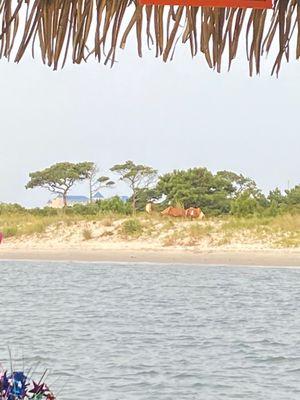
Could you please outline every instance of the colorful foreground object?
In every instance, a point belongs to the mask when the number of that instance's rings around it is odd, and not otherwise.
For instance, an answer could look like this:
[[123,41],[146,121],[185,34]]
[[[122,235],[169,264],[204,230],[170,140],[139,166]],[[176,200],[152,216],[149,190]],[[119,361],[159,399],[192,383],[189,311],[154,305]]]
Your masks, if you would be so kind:
[[137,46],[137,53],[141,57],[145,44],[154,51],[156,57],[160,57],[165,61],[170,60],[174,57],[175,49],[181,43],[189,47],[191,56],[205,60],[210,67],[220,72],[223,63],[229,69],[237,55],[248,63],[250,75],[260,72],[262,56],[268,53],[273,62],[272,73],[278,73],[283,60],[300,57],[300,2],[296,0],[275,0],[272,10],[268,10],[271,0],[142,0],[80,0],[0,0],[0,56],[20,62],[27,51],[36,57],[38,48],[42,61],[55,69],[64,66],[67,61],[79,64],[93,57],[98,61],[104,60],[105,64],[113,65],[116,60],[118,48],[124,49],[128,40],[132,41],[135,34]]
[[7,371],[2,372],[4,373],[0,373],[0,400],[54,400],[56,399],[54,395],[45,383],[41,382],[36,383],[31,379],[26,376],[23,371],[17,371],[10,373]]

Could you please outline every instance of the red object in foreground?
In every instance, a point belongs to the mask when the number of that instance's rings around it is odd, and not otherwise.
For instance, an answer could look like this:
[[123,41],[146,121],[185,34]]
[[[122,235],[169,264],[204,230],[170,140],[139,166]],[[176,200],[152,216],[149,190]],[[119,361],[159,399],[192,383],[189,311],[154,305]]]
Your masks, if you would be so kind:
[[141,5],[159,5],[190,6],[201,7],[199,6],[206,7],[217,7],[224,8],[228,7],[235,8],[242,8],[263,9],[267,9],[272,8],[273,5],[272,0],[139,0]]

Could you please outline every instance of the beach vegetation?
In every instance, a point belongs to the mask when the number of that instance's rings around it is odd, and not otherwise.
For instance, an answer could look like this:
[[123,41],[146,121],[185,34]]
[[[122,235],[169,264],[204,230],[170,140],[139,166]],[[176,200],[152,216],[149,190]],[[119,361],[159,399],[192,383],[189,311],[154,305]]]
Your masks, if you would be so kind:
[[137,237],[141,235],[143,231],[143,227],[139,219],[135,218],[131,218],[129,219],[128,219],[122,223],[121,228],[122,234],[126,236],[132,236]]
[[110,170],[118,175],[120,180],[126,183],[129,187],[132,193],[131,199],[132,209],[135,214],[137,206],[138,195],[141,189],[150,187],[154,183],[157,176],[157,171],[151,167],[145,165],[137,164],[130,160],[129,160],[122,164],[117,164],[113,166]]
[[93,236],[92,231],[91,229],[85,228],[82,233],[83,237],[84,240],[86,241],[91,240]]
[[[100,196],[95,200],[95,191],[102,187],[111,187],[115,183],[107,177],[100,175],[97,166],[91,162],[75,164],[69,163],[60,163],[41,171],[31,173],[27,188],[42,187],[65,196],[75,184],[87,180],[92,201],[87,204],[67,205],[61,209],[49,207],[28,209],[18,204],[0,204],[0,230],[6,238],[20,238],[27,236],[33,236],[40,239],[53,237],[58,234],[64,238],[76,238],[73,240],[89,240],[95,237],[118,240],[132,240],[141,236],[156,243],[167,246],[177,245],[184,246],[228,246],[239,243],[251,246],[257,244],[272,247],[300,247],[300,184],[286,190],[275,189],[266,194],[261,191],[254,180],[231,171],[220,171],[213,173],[203,166],[186,170],[175,170],[158,177],[156,170],[148,166],[136,164],[131,160],[121,164],[117,164],[110,170],[119,175],[121,181],[126,182],[131,191],[131,197],[117,196],[105,199]],[[160,211],[170,205],[181,208],[200,207],[205,214],[205,220],[192,220],[182,217],[162,217]],[[145,213],[145,205],[151,201],[153,207],[149,213]]]
[[181,203],[184,208],[195,207],[200,207],[205,214],[210,215],[215,215],[229,214],[231,210],[231,202],[237,197],[246,191],[252,194],[258,190],[254,181],[241,175],[236,174],[230,171],[220,171],[214,174],[206,168],[200,167],[184,170],[175,170],[160,177],[157,184],[157,190],[161,197],[164,197],[164,205]]
[[64,206],[67,206],[67,196],[71,188],[79,181],[87,179],[91,170],[94,164],[90,162],[74,163],[66,162],[62,162],[53,165],[43,170],[30,173],[29,175],[30,179],[26,186],[25,185],[26,189],[33,189],[38,187],[43,188],[62,197]]
[[2,232],[5,238],[8,238],[16,236],[18,232],[18,228],[15,224],[14,226],[4,226],[2,230]]
[[192,222],[189,227],[188,230],[187,234],[191,237],[197,239],[201,239],[207,237],[209,237],[210,234],[213,230],[213,225],[211,224],[205,224],[196,222]]
[[132,209],[130,204],[128,201],[124,201],[117,196],[114,196],[114,197],[97,201],[96,204],[100,213],[107,214],[112,214],[129,215],[132,213]]
[[[161,196],[159,192],[156,187],[153,187],[149,188],[138,188],[136,191],[136,210],[139,211],[144,211],[147,203],[154,203],[159,201]],[[158,203],[155,207],[156,211],[160,211],[164,208],[159,204]],[[132,198],[130,198],[130,201],[132,201]]]
[[109,177],[105,176],[100,176],[99,174],[99,170],[98,166],[94,163],[90,163],[90,167],[87,171],[87,178],[89,189],[89,199],[90,203],[93,203],[95,197],[100,190],[107,188],[112,188],[115,184]]

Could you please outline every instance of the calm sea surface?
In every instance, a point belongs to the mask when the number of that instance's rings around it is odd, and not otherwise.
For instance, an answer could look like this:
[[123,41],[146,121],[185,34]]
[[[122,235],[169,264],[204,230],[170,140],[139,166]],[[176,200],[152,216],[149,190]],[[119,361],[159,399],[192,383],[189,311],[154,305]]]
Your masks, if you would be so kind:
[[300,269],[279,269],[141,265],[112,265],[108,264],[0,262],[0,362],[8,363],[8,345],[13,351],[16,368],[21,368],[23,357],[26,367],[37,365],[37,374],[44,367],[53,370],[47,381],[52,382],[61,400],[127,400],[242,399],[295,400],[300,398]]

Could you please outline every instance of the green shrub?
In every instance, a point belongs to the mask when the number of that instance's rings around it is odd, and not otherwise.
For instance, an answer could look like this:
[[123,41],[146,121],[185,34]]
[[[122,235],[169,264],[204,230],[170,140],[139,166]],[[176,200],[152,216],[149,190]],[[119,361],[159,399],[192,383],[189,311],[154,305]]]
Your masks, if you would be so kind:
[[16,204],[10,204],[0,203],[0,214],[17,214],[26,213],[26,209],[21,206],[22,205]]
[[67,207],[65,210],[64,210],[67,215],[76,215],[87,216],[91,216],[99,214],[99,207],[94,203],[85,205],[81,204],[75,204],[72,206]]
[[18,230],[17,226],[6,226],[8,227],[4,227],[2,230],[4,237],[5,238],[13,237],[17,235],[18,231]]
[[46,217],[49,216],[56,216],[62,214],[62,210],[49,207],[45,207],[43,208],[36,208],[28,210],[27,210],[30,215]]
[[143,230],[143,228],[139,220],[135,219],[129,219],[122,223],[122,233],[127,236],[139,236],[142,234]]
[[121,200],[118,196],[116,196],[109,199],[100,200],[96,202],[96,206],[97,205],[100,212],[105,213],[114,213],[119,214],[128,215],[132,213],[132,209],[131,204],[127,201],[125,202]]
[[253,197],[250,196],[246,193],[239,196],[239,197],[232,201],[231,206],[231,214],[232,214],[239,217],[244,217],[262,214],[266,209],[266,204],[263,204],[263,200]]

